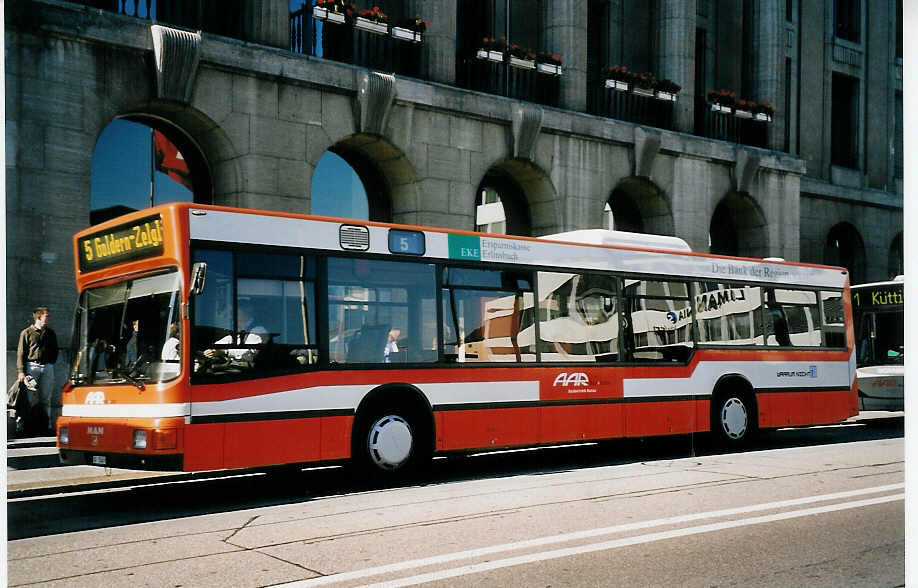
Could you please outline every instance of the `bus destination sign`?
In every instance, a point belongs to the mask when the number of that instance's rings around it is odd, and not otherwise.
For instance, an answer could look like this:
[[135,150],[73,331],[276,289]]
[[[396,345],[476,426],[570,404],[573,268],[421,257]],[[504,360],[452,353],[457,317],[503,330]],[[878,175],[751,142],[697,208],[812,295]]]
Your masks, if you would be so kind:
[[879,285],[870,288],[860,287],[852,290],[852,301],[855,309],[862,308],[884,308],[901,307],[904,301],[903,294],[903,286],[901,283],[890,285]]
[[164,231],[161,215],[156,215],[93,233],[79,239],[78,247],[80,272],[97,270],[117,264],[155,256],[164,253]]

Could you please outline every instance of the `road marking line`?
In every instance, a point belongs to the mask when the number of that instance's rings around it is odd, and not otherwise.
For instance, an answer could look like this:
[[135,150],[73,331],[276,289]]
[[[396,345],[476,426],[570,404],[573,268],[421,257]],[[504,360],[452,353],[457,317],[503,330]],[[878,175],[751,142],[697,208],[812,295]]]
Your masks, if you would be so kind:
[[497,569],[596,552],[668,539],[676,538],[746,526],[786,520],[795,518],[904,500],[905,493],[843,503],[744,519],[702,525],[669,531],[655,533],[576,547],[537,553],[428,573],[371,585],[375,587],[395,588],[458,577]]
[[673,524],[678,524],[700,520],[796,506],[903,489],[904,483],[888,485],[746,506],[618,525],[544,537],[406,561],[349,572],[345,572],[279,585],[292,588],[303,588],[330,584],[445,563],[504,552],[525,549],[619,533]]

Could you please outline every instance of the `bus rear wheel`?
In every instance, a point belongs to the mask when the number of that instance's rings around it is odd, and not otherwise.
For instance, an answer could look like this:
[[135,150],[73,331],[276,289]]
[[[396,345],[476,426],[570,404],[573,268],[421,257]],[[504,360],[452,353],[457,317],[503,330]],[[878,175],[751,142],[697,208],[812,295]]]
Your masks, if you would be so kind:
[[716,395],[712,403],[711,412],[711,429],[719,445],[729,448],[738,448],[747,444],[755,432],[755,408],[748,395],[731,392]]
[[430,458],[425,442],[426,437],[420,424],[421,420],[410,411],[403,408],[375,411],[358,420],[355,424],[352,452],[354,465],[359,472],[369,475],[373,480],[383,482],[404,480],[417,472]]

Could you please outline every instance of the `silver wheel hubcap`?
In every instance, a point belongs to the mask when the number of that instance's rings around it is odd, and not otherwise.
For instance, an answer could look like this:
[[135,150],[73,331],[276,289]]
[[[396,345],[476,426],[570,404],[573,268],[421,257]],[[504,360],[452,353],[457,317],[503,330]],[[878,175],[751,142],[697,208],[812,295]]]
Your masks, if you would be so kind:
[[413,443],[413,437],[411,429],[407,421],[398,415],[388,415],[377,420],[370,429],[368,439],[369,454],[374,464],[383,469],[390,470],[396,469],[404,463],[410,455]]
[[724,403],[721,413],[721,423],[724,433],[731,439],[736,440],[742,438],[746,431],[748,419],[746,408],[743,402],[737,398],[732,397]]

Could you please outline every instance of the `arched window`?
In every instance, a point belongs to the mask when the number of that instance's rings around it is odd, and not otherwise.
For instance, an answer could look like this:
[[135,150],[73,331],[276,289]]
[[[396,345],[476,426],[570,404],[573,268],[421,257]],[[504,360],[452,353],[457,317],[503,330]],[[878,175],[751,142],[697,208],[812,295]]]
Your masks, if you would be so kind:
[[532,232],[530,215],[527,201],[522,189],[514,178],[504,171],[494,169],[486,174],[480,185],[476,194],[476,230],[491,233],[525,236],[530,236]]
[[761,210],[757,204],[747,193],[732,192],[723,198],[715,209],[710,222],[709,231],[710,253],[751,257],[764,257],[778,253],[769,251],[765,220]]
[[96,143],[91,164],[91,186],[90,223],[95,224],[131,211],[169,202],[197,202],[208,203],[212,201],[210,175],[203,157],[188,137],[176,128],[159,121],[149,124],[144,120],[116,119],[105,128]]
[[311,194],[311,213],[317,215],[370,220],[370,213],[367,192],[361,179],[357,172],[345,159],[328,150],[319,160],[313,176]]
[[864,246],[862,238],[856,229],[850,223],[841,223],[832,227],[827,236],[824,251],[824,264],[839,266],[848,269],[850,283],[855,284],[861,283],[866,279]]
[[613,195],[605,205],[603,212],[603,227],[612,230],[640,233],[645,232],[641,212],[635,204],[633,200],[619,190],[615,190]]

